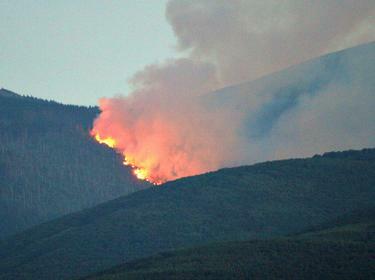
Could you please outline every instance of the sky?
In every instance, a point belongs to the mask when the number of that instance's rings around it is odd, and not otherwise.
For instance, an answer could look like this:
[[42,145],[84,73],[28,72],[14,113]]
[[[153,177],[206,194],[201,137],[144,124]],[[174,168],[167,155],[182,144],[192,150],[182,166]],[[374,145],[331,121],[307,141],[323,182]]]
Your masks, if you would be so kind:
[[165,17],[166,0],[149,1],[145,0],[99,1],[95,0],[85,1],[66,0],[48,1],[34,0],[0,0],[0,86],[24,95],[30,95],[46,99],[52,99],[63,103],[85,105],[96,105],[99,98],[103,96],[112,96],[118,94],[126,95],[130,90],[128,80],[136,72],[151,63],[157,63],[167,58],[175,55],[175,40],[173,32]]
[[[255,79],[323,54],[375,40],[375,6],[371,0],[321,0],[311,1],[289,0],[284,1],[274,0],[259,1],[255,0],[109,0],[58,0],[54,1],[40,0],[0,0],[0,86],[19,93],[70,104],[97,105],[99,98],[119,95],[128,96],[143,82],[161,81],[165,79],[181,83],[173,91],[206,92],[234,84]],[[170,77],[173,72],[181,76],[177,81]],[[189,76],[191,71],[195,71],[195,75]]]

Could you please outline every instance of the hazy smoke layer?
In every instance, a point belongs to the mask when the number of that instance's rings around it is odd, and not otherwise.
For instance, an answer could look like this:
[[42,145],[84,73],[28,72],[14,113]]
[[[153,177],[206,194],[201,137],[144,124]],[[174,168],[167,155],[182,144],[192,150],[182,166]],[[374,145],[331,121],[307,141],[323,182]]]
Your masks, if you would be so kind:
[[[368,120],[375,117],[369,107],[374,105],[374,84],[367,79],[374,79],[373,75],[361,75],[367,71],[374,72],[368,59],[374,59],[374,47],[368,47],[360,52],[362,59],[361,63],[343,56],[307,66],[252,83],[240,85],[216,93],[205,94],[221,87],[241,81],[247,81],[336,49],[374,40],[374,5],[369,1],[264,1],[185,0],[168,2],[167,17],[173,28],[177,37],[179,49],[187,54],[187,58],[171,60],[161,65],[151,65],[135,75],[131,81],[135,89],[129,96],[100,100],[101,114],[94,124],[94,132],[105,138],[116,139],[116,149],[125,155],[128,162],[143,170],[146,177],[155,183],[204,172],[222,167],[294,155],[303,155],[320,151],[375,144],[373,126]],[[357,111],[356,117],[352,117],[353,110]]]
[[260,1],[256,0],[177,0],[169,2],[167,10],[167,18],[171,24],[178,39],[178,47],[182,50],[189,50],[194,58],[212,62],[217,66],[219,76],[223,84],[247,81],[320,55],[329,52],[372,41],[375,37],[375,6],[373,1],[369,0],[323,0],[311,1],[289,0],[285,1],[273,0]]

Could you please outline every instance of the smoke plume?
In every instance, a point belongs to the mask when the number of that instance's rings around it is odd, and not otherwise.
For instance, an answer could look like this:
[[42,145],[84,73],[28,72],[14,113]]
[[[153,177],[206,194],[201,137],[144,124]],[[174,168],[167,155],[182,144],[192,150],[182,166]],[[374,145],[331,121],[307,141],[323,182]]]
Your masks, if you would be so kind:
[[[374,43],[354,56],[364,58],[361,63],[341,55],[326,59],[321,63],[309,63],[296,69],[290,69],[259,80],[217,90],[226,86],[255,79],[328,52],[374,40],[374,5],[369,1],[317,1],[309,2],[293,0],[283,1],[172,0],[167,4],[166,15],[177,37],[177,47],[186,58],[172,59],[160,65],[151,65],[134,75],[130,82],[135,90],[127,96],[101,99],[99,103],[101,112],[94,125],[92,133],[103,139],[112,139],[114,148],[125,156],[125,163],[133,166],[138,177],[156,183],[205,172],[223,167],[291,156],[300,156],[321,151],[375,144],[374,127],[368,120],[375,117],[370,107],[374,105],[374,84],[367,79],[375,80],[369,73],[364,80],[363,72],[375,70],[368,58],[374,58]],[[353,110],[357,110],[356,116],[352,117]]]

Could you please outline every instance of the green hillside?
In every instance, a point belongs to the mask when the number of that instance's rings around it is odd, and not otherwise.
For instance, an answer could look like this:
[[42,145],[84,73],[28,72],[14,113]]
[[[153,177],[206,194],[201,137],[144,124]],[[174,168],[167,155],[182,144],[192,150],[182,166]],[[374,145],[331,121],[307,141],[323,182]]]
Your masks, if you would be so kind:
[[94,142],[89,135],[89,129],[93,120],[98,113],[97,108],[90,108],[64,105],[52,102],[29,97],[23,97],[7,90],[1,89],[0,94],[0,238],[14,233],[36,224],[127,194],[145,187],[145,185],[135,180],[128,170],[121,163],[121,159],[112,151]]
[[334,227],[321,231],[308,233],[290,238],[276,239],[260,241],[224,242],[196,248],[164,253],[145,259],[135,261],[89,277],[85,280],[105,280],[132,279],[136,280],[151,279],[270,279],[375,279],[375,263],[373,259],[375,252],[375,216],[371,216],[372,222],[366,223],[351,224]]
[[[307,159],[296,159],[277,161],[235,168],[225,169],[202,175],[182,179],[167,183],[159,187],[153,187],[41,225],[0,243],[0,279],[53,279],[57,276],[62,279],[77,277],[103,270],[118,264],[153,255],[160,252],[182,248],[204,245],[211,242],[273,238],[302,231],[330,221],[335,218],[359,209],[371,208],[375,206],[375,149],[328,154]],[[281,252],[288,244],[283,241],[278,245]],[[266,242],[261,244],[271,249],[275,246]],[[310,254],[318,254],[324,247]],[[346,246],[336,250],[346,250]],[[296,252],[301,249],[296,245]]]

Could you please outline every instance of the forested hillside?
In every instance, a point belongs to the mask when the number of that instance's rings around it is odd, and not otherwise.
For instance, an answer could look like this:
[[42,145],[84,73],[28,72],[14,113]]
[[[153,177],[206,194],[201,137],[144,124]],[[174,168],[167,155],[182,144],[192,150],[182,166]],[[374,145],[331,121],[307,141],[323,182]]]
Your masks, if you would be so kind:
[[89,128],[98,112],[97,108],[90,108],[59,104],[55,102],[47,101],[29,97],[23,97],[7,90],[1,89],[0,94],[0,238],[16,232],[41,222],[109,200],[143,188],[147,185],[134,179],[129,170],[122,165],[121,160],[113,151],[93,141],[89,135]]
[[[225,169],[197,176],[181,179],[131,194],[80,212],[66,216],[33,228],[0,243],[0,279],[52,279],[57,275],[62,279],[70,279],[106,269],[118,264],[153,255],[163,251],[203,245],[213,242],[274,238],[300,232],[331,221],[345,214],[375,207],[375,148],[359,151],[338,152],[306,159],[295,159],[269,162],[248,166]],[[282,260],[284,247],[290,245],[283,243],[278,251]],[[336,247],[326,248],[322,243],[322,250],[332,250]],[[305,249],[296,248],[296,252],[303,253]],[[312,254],[319,254],[320,250],[316,251],[312,247]],[[271,250],[273,245],[264,245]],[[347,249],[339,247],[343,252]]]

